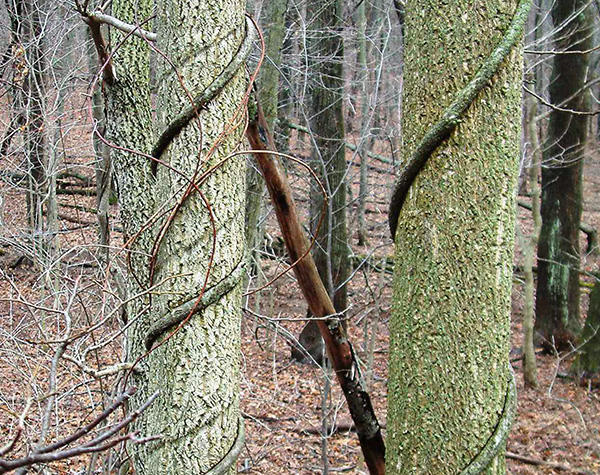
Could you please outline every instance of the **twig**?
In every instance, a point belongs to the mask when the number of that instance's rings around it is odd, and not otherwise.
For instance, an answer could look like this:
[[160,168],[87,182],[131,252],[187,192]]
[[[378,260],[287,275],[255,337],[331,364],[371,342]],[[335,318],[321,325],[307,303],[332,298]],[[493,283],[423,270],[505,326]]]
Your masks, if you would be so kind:
[[524,91],[531,95],[541,102],[544,105],[551,108],[553,110],[570,114],[574,115],[585,116],[595,116],[600,114],[600,110],[598,111],[582,111],[560,107],[548,101],[541,96],[536,93],[525,86],[523,86]]
[[131,25],[112,16],[97,11],[87,15],[87,18],[98,23],[103,23],[112,26],[121,31],[128,34],[131,34],[140,38],[153,42],[157,40],[157,34],[143,29],[136,25]]
[[123,371],[129,370],[133,367],[133,363],[120,363],[109,366],[104,368],[100,370],[96,370],[86,365],[82,362],[68,355],[63,355],[63,360],[69,361],[73,363],[77,366],[85,373],[91,376],[96,379],[111,375],[116,374]]
[[60,450],[64,447],[82,438],[113,413],[136,392],[136,388],[130,388],[119,396],[111,406],[105,410],[91,422],[66,438],[54,443],[37,449],[26,456],[17,459],[9,460],[0,458],[0,475],[23,467],[27,467],[37,464],[61,460],[85,454],[105,451],[123,442],[128,441],[135,443],[146,443],[150,441],[157,440],[160,436],[152,436],[139,438],[136,432],[131,432],[121,436],[114,436],[142,414],[158,396],[158,392],[154,393],[140,408],[130,414],[108,430],[88,442],[72,448]]
[[[383,163],[390,165],[394,164],[393,160],[379,154],[373,153],[375,152],[367,152],[367,156]],[[306,127],[287,121],[286,120],[285,126],[306,134],[310,134],[310,130]],[[357,151],[358,147],[350,142],[344,142],[345,147],[352,151]]]
[[592,475],[593,472],[574,468],[558,463],[545,461],[540,459],[535,459],[530,457],[519,455],[515,453],[510,452],[506,452],[506,458],[515,460],[532,465],[539,466],[545,466],[550,467],[557,470],[564,471],[575,474],[588,475]]

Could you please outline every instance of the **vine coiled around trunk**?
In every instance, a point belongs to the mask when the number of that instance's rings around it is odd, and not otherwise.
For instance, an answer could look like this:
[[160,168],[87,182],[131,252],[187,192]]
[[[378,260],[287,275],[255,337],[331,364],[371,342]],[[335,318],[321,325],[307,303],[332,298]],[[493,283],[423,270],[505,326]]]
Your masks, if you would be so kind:
[[443,142],[447,139],[460,123],[465,113],[481,91],[490,82],[513,47],[521,38],[523,27],[527,19],[531,4],[531,0],[521,0],[509,26],[499,43],[486,59],[471,81],[457,94],[453,102],[446,108],[438,122],[433,125],[425,134],[411,155],[396,181],[389,208],[388,221],[392,238],[394,240],[400,212],[412,184],[430,157]]
[[517,400],[515,375],[512,367],[509,362],[509,378],[503,411],[494,431],[478,454],[473,458],[466,468],[461,471],[459,475],[478,475],[484,472],[505,445],[509,431],[516,413]]
[[251,51],[253,44],[257,37],[256,29],[250,17],[246,17],[246,35],[236,54],[229,63],[210,85],[206,87],[203,91],[194,97],[192,103],[168,124],[162,132],[159,138],[153,148],[151,154],[156,159],[152,164],[152,169],[155,173],[158,164],[158,160],[173,140],[202,109],[230,82],[240,67],[244,65]]
[[[531,0],[521,0],[517,8],[510,24],[503,37],[481,66],[475,75],[457,95],[453,102],[445,109],[439,121],[429,128],[411,155],[396,181],[389,208],[388,221],[391,234],[394,240],[401,210],[412,184],[430,157],[451,134],[460,123],[465,113],[482,90],[492,79],[514,46],[519,41],[531,7]],[[484,472],[504,446],[516,411],[516,387],[514,371],[509,363],[509,380],[502,414],[492,434],[484,446],[459,475],[476,475]]]

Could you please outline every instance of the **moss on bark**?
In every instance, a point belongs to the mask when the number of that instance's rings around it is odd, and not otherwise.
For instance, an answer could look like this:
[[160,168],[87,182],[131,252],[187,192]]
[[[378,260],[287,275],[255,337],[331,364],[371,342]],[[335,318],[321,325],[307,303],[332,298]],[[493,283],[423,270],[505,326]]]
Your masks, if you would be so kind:
[[[515,190],[518,167],[520,127],[520,105],[521,57],[513,50],[489,86],[478,96],[455,131],[433,154],[415,181],[402,208],[396,235],[396,263],[394,285],[393,315],[390,324],[391,341],[387,449],[387,473],[459,474],[484,446],[500,419],[507,389]],[[409,157],[415,145],[474,74],[502,37],[515,12],[518,0],[502,0],[438,2],[409,0],[407,4],[403,118],[404,156]],[[487,473],[505,472],[503,456],[499,456],[491,464]]]

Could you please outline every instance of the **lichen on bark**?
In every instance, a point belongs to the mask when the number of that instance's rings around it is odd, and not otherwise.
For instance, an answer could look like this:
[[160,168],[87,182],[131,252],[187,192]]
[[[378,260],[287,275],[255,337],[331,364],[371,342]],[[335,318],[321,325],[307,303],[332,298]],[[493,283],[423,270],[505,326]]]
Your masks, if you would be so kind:
[[[235,270],[243,259],[245,245],[244,228],[245,169],[243,159],[231,158],[198,186],[211,208],[210,214],[199,192],[194,191],[179,205],[191,180],[236,151],[243,133],[240,120],[247,81],[245,70],[241,69],[205,109],[176,136],[160,159],[169,165],[151,166],[151,159],[130,153],[114,152],[121,211],[127,238],[138,235],[130,245],[131,258],[129,294],[148,292],[143,297],[135,299],[129,307],[132,324],[128,332],[128,358],[133,361],[147,351],[144,344],[149,328],[171,309],[199,296],[209,269],[210,255],[214,257],[207,286],[213,286]],[[142,359],[132,381],[140,389],[134,398],[142,400],[159,389],[160,396],[135,426],[145,435],[163,435],[159,442],[136,446],[133,457],[136,474],[205,473],[228,453],[238,434],[239,410],[238,403],[241,303],[241,290],[239,285],[214,304],[195,315],[169,340]],[[188,91],[194,96],[206,88],[234,57],[246,33],[244,3],[240,0],[209,2],[189,0],[182,2],[159,1],[153,26],[158,36],[157,46],[174,65]],[[112,115],[111,137],[115,143],[149,154],[159,134],[190,102],[174,69],[158,56],[156,62],[156,108],[153,113],[149,82],[150,48],[142,39],[130,37],[115,58],[118,82],[109,91]],[[150,16],[153,1],[113,1],[114,15],[132,24]],[[158,216],[156,223],[137,235],[153,215]],[[179,207],[165,228],[166,219]]]
[[[514,49],[489,85],[477,98],[450,137],[434,153],[416,179],[403,206],[396,234],[396,261],[392,318],[390,324],[390,367],[387,450],[387,473],[459,474],[481,450],[500,419],[507,391],[510,300],[512,272],[515,187],[518,168],[520,125],[514,118],[520,115],[521,55]],[[406,22],[403,124],[404,156],[409,157],[415,145],[476,72],[483,61],[499,42],[514,14],[518,1],[500,0],[439,2],[408,0]],[[495,458],[487,473],[504,473],[504,460],[502,456]]]

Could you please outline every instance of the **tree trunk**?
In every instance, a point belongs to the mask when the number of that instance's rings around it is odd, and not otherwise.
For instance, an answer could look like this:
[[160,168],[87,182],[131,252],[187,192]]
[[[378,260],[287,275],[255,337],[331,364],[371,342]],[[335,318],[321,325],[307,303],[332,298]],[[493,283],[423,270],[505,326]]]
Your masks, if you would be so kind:
[[288,0],[271,0],[264,3],[264,9],[262,23],[264,28],[265,48],[265,57],[258,80],[258,86],[259,98],[267,124],[270,130],[274,132],[274,127],[278,114],[278,102],[279,84],[282,53],[282,47],[285,35],[285,20]]
[[[333,1],[326,5],[316,0],[310,2],[307,8],[307,16],[313,19],[312,25],[313,33],[309,47],[309,68],[313,76],[314,86],[311,97],[311,121],[310,125],[314,138],[312,154],[313,165],[325,189],[328,200],[324,218],[320,229],[317,234],[318,243],[314,248],[313,254],[320,274],[333,300],[337,312],[345,311],[347,304],[347,289],[344,283],[348,276],[348,251],[346,225],[346,166],[344,140],[345,136],[343,106],[343,43],[341,35],[343,3],[339,0]],[[322,211],[324,198],[321,192],[315,190],[311,197],[312,229],[316,233],[316,226]]]
[[[341,0],[333,0],[325,5],[322,1],[312,0],[307,4],[307,17],[311,19],[311,35],[309,43],[309,68],[311,72],[313,84],[310,106],[310,127],[313,139],[311,159],[313,168],[321,181],[327,195],[327,201],[324,215],[317,233],[317,228],[324,204],[323,191],[314,184],[311,190],[311,230],[316,234],[317,242],[313,248],[313,255],[321,278],[332,299],[337,312],[344,312],[347,306],[347,291],[345,282],[349,274],[349,264],[346,222],[346,165],[344,139],[345,135],[343,105],[343,43],[341,35],[343,4]],[[303,331],[303,335],[316,334],[314,322],[309,322]],[[323,352],[322,342],[313,355],[317,360]],[[300,343],[315,347],[314,342],[305,342],[301,334]]]
[[[109,203],[111,191],[112,170],[110,153],[110,149],[100,139],[98,134],[94,134],[93,141],[95,156],[96,202],[98,225],[98,233],[99,255],[107,262],[109,255],[110,234],[109,221]],[[92,102],[92,113],[94,121],[94,125],[101,136],[106,136],[106,123],[104,98],[100,86],[93,91]],[[98,62],[96,58],[96,53],[91,38],[88,42],[88,49],[91,81],[98,72]]]
[[371,132],[372,120],[370,102],[370,70],[368,66],[368,62],[369,48],[367,48],[367,35],[366,31],[367,21],[366,2],[362,1],[357,10],[358,44],[358,57],[357,61],[359,69],[358,74],[361,78],[361,119],[359,143],[357,148],[357,152],[360,158],[360,170],[358,204],[358,245],[362,246],[366,245],[368,240],[366,220],[365,218],[366,202],[368,191],[368,153],[372,146]]
[[[131,379],[139,389],[132,407],[159,389],[160,396],[136,426],[145,435],[162,434],[160,442],[136,446],[133,457],[136,474],[205,473],[219,464],[219,473],[232,473],[243,436],[238,405],[241,299],[239,276],[244,254],[244,220],[245,166],[242,160],[231,158],[199,185],[203,196],[189,183],[234,151],[241,140],[242,130],[240,118],[247,77],[242,67],[205,108],[182,129],[160,156],[161,163],[153,164],[148,157],[122,151],[112,151],[118,189],[121,217],[129,244],[129,296],[135,297],[129,307],[128,358],[131,362],[143,357]],[[176,67],[186,88],[192,96],[197,96],[224,70],[238,51],[246,33],[243,2],[239,0],[216,2],[159,2],[153,26],[159,37],[157,46]],[[114,143],[150,154],[156,138],[191,103],[174,71],[167,62],[159,58],[157,68],[158,103],[155,117],[151,113],[149,47],[145,41],[131,35],[115,55],[116,81],[109,91],[107,114],[108,131]],[[153,14],[153,1],[118,0],[112,3],[115,17],[130,23],[142,22]],[[217,296],[208,306],[193,307],[206,289]],[[110,44],[117,45],[124,36],[117,32]],[[148,226],[154,215],[158,216],[154,225]],[[167,320],[181,323],[164,326]],[[144,357],[150,345],[155,348]]]
[[582,346],[579,348],[580,352],[576,358],[573,365],[572,371],[580,377],[583,383],[591,381],[597,386],[600,382],[600,284],[600,274],[595,274],[596,280],[590,295],[588,311],[586,321],[579,341]]
[[538,136],[538,127],[535,118],[537,110],[537,104],[534,98],[530,97],[526,100],[527,106],[526,125],[529,129],[529,135],[531,152],[529,165],[527,169],[532,203],[533,228],[530,236],[523,239],[524,267],[525,280],[523,326],[523,374],[525,386],[534,388],[538,387],[536,360],[534,342],[535,303],[534,288],[534,275],[533,268],[535,252],[537,246],[541,226],[540,203],[540,187],[538,181],[540,169],[540,150]]
[[[521,58],[515,47],[463,116],[449,138],[442,142],[417,176],[402,208],[395,238],[396,248],[393,307],[390,325],[390,363],[386,468],[388,474],[447,474],[472,473],[473,461],[484,463],[482,473],[499,474],[505,472],[502,434],[507,431],[513,392],[508,362],[515,198],[519,159],[520,126],[521,96]],[[521,3],[516,17],[517,0],[452,1],[410,0],[406,2],[406,20],[403,120],[404,156],[406,161],[428,129],[474,75],[501,39],[509,24],[526,12],[527,3]],[[488,453],[492,439],[497,441],[496,449]]]
[[[285,16],[287,8],[287,0],[272,0],[264,3],[264,11],[261,17],[261,25],[263,29],[265,42],[265,58],[260,71],[257,82],[260,103],[263,109],[269,130],[274,131],[278,108],[278,99],[281,58],[281,52],[285,31]],[[247,244],[250,249],[261,247],[264,233],[262,227],[259,223],[265,188],[263,179],[253,163],[249,163],[247,173],[246,227],[247,239]]]
[[[12,6],[11,12],[11,23],[16,35],[17,41],[22,45],[26,45],[24,49],[25,64],[23,64],[24,70],[16,81],[21,81],[16,86],[15,94],[22,96],[16,101],[24,109],[17,113],[15,125],[20,127],[23,134],[24,149],[26,162],[28,185],[26,196],[28,219],[33,235],[34,246],[40,246],[40,257],[45,254],[41,251],[45,248],[44,235],[43,203],[46,190],[45,176],[46,156],[46,149],[44,97],[45,91],[44,76],[45,70],[44,37],[42,16],[45,8],[43,2],[39,3],[32,0],[16,0]],[[7,152],[10,135],[5,140]]]
[[[525,117],[524,129],[525,147],[529,161],[524,181],[528,179],[530,184],[531,204],[533,227],[530,237],[523,237],[523,251],[524,257],[523,268],[525,277],[524,290],[523,335],[523,375],[525,387],[538,388],[536,359],[534,341],[535,305],[534,289],[535,285],[533,266],[541,227],[540,200],[541,192],[539,182],[541,163],[541,150],[539,136],[539,125],[535,118],[537,114],[537,99],[528,94],[524,101]],[[540,35],[542,14],[538,1],[534,1],[528,23],[528,33],[535,45]],[[534,62],[537,58],[526,64],[526,80],[531,79],[534,90],[539,76],[539,69]]]
[[[536,302],[536,331],[541,336],[544,347],[550,351],[568,349],[575,341],[581,327],[579,308],[580,293],[579,286],[579,274],[580,256],[578,234],[582,208],[582,182],[583,158],[587,135],[588,117],[552,109],[548,123],[548,134],[544,148],[542,168],[542,200],[541,204],[542,224],[538,252],[538,280]],[[580,92],[586,81],[588,54],[555,54],[549,89],[550,102],[563,108],[578,110],[585,109],[588,102],[588,92]],[[591,31],[593,10],[585,7],[590,3],[586,0],[565,0],[552,3],[552,16],[556,30],[554,48],[558,51],[581,51],[591,47]]]

